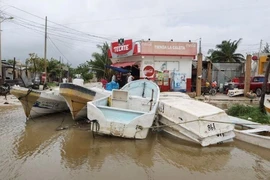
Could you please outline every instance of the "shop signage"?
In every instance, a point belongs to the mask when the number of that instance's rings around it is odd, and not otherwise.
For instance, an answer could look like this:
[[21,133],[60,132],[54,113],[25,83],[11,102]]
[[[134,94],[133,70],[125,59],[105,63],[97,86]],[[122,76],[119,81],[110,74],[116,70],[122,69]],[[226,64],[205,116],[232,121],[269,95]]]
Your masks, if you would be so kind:
[[144,74],[146,77],[150,77],[153,76],[155,71],[153,67],[151,66],[145,66],[143,70]]
[[132,39],[128,39],[130,40],[125,40],[122,42],[120,41],[111,43],[111,47],[112,53],[120,55],[126,54],[130,51],[133,50],[133,44]]
[[153,41],[150,41],[146,42],[141,42],[141,54],[150,55],[168,55],[187,56],[196,56],[197,54],[197,43],[191,42],[175,42]]

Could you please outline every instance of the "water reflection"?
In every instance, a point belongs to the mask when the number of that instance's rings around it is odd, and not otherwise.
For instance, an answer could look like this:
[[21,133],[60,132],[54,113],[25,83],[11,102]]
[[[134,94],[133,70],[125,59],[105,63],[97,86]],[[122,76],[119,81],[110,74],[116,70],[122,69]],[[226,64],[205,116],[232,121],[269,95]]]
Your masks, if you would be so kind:
[[268,149],[257,146],[244,142],[237,140],[235,140],[234,143],[236,147],[247,153],[252,154],[266,160],[270,162],[270,150]]
[[[72,123],[71,117],[61,114],[57,114],[55,115],[45,116],[36,118],[33,120],[28,120],[25,125],[25,127],[21,134],[15,140],[13,144],[17,151],[16,152],[17,158],[20,159],[26,158],[26,157],[34,155],[32,158],[36,155],[42,152],[53,143],[58,139],[61,132],[56,130],[57,127],[62,124],[64,126],[67,125],[71,125]],[[64,122],[62,123],[62,122],[64,117]]]
[[227,164],[231,157],[230,153],[233,148],[230,144],[225,144],[216,146],[202,147],[196,144],[181,140],[173,137],[164,133],[163,133],[158,136],[157,140],[160,145],[157,149],[158,153],[164,160],[173,165],[179,168],[186,168],[192,171],[196,171],[204,173],[214,171],[218,171],[222,169]]
[[[147,138],[143,140],[134,140],[110,137],[97,136],[94,140],[90,131],[88,130],[89,126],[84,124],[76,125],[70,116],[65,116],[61,114],[38,118],[33,121],[31,120],[25,123],[22,109],[20,109],[18,114],[1,114],[8,118],[4,121],[2,118],[0,122],[5,126],[1,128],[7,133],[0,136],[1,144],[5,145],[1,146],[0,157],[0,164],[3,166],[0,169],[0,177],[8,177],[3,179],[38,179],[39,176],[45,177],[49,173],[52,179],[85,179],[89,178],[98,179],[119,178],[121,172],[122,179],[136,178],[137,179],[162,179],[173,176],[167,179],[179,179],[179,177],[187,177],[183,179],[210,179],[218,175],[224,179],[228,177],[235,179],[265,179],[269,178],[270,156],[269,150],[238,141],[229,144],[225,144],[216,146],[204,147],[180,140],[164,133],[156,133],[150,132]],[[61,131],[56,131],[56,128],[62,123],[63,117],[65,117],[62,126],[68,125],[71,128]],[[17,117],[19,113],[22,117]]]
[[[61,155],[63,163],[68,167],[72,169],[77,169],[87,163],[91,169],[101,169],[104,162],[109,159],[113,158],[116,163],[121,163],[126,164],[135,162],[138,165],[142,167],[150,167],[154,165],[152,160],[154,152],[154,146],[153,146],[155,135],[149,134],[148,138],[144,140],[134,140],[126,139],[104,136],[96,136],[96,138],[93,138],[91,133],[76,129],[72,129],[70,132],[65,135],[64,140],[62,144],[62,148]],[[124,158],[127,156],[128,158]]]

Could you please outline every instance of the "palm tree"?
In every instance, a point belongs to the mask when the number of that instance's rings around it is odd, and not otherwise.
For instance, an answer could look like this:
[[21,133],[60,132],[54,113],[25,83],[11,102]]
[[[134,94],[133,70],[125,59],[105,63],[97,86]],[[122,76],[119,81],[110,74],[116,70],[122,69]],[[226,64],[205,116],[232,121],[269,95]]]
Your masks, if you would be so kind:
[[89,65],[96,74],[96,76],[98,79],[103,78],[107,79],[109,82],[111,75],[112,77],[112,70],[111,70],[105,67],[111,65],[112,63],[108,55],[109,46],[107,42],[106,42],[102,44],[104,45],[97,45],[97,49],[98,47],[101,51],[101,53],[96,52],[92,54],[93,59],[92,59],[89,61],[88,62]]
[[208,58],[213,62],[237,62],[239,63],[245,61],[245,59],[243,55],[239,53],[236,53],[238,46],[242,39],[240,38],[241,39],[237,40],[231,42],[231,40],[227,41],[225,40],[220,44],[216,45],[216,50],[212,51],[211,56]]
[[266,43],[266,44],[262,51],[260,52],[265,53],[270,53],[270,48],[268,43]]

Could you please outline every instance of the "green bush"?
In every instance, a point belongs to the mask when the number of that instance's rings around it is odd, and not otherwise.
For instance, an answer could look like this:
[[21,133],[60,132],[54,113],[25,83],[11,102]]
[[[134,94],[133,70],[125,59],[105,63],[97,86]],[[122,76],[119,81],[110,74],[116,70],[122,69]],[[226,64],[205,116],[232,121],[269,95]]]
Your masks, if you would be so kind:
[[238,105],[234,105],[227,110],[227,114],[233,116],[248,120],[248,118],[251,118],[251,122],[252,121],[264,124],[270,124],[270,117],[267,115],[261,112],[258,106],[252,106],[244,105],[236,104]]
[[58,83],[56,82],[47,82],[47,86],[49,87],[53,87],[58,86]]

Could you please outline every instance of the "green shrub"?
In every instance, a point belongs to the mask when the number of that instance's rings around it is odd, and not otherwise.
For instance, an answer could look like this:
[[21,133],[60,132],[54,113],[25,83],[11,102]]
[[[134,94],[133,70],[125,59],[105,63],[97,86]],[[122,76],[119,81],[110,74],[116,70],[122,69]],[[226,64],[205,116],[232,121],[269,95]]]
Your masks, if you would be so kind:
[[47,82],[47,86],[49,87],[53,87],[58,86],[58,83],[56,82]]
[[248,120],[248,118],[251,118],[251,122],[252,121],[264,124],[270,124],[270,117],[267,115],[261,112],[258,106],[254,106],[242,105],[236,104],[238,105],[234,105],[227,110],[227,114],[233,116]]

